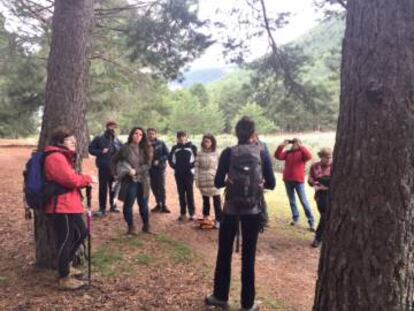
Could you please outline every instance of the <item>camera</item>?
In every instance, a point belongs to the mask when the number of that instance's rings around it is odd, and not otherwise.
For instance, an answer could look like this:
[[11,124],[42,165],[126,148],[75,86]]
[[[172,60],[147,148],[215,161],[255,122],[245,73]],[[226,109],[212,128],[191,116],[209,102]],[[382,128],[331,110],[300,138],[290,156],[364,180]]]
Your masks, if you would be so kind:
[[296,141],[294,140],[288,140],[289,145],[290,144],[292,144]]

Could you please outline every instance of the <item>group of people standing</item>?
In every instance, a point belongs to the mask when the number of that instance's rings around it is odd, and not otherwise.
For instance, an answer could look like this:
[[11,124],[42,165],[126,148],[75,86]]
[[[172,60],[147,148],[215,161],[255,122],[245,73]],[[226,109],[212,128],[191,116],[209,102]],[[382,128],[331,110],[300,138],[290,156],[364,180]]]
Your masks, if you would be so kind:
[[[89,147],[90,153],[96,156],[96,163],[99,174],[99,210],[95,215],[100,218],[106,215],[109,194],[109,212],[119,213],[115,198],[123,202],[123,215],[128,227],[127,234],[135,235],[137,231],[132,210],[135,200],[138,204],[144,233],[150,232],[148,200],[151,188],[157,203],[151,212],[171,213],[166,203],[165,174],[167,162],[174,171],[180,206],[179,222],[196,217],[193,188],[194,182],[200,190],[203,201],[203,217],[209,217],[211,201],[214,207],[216,226],[219,230],[218,247],[213,294],[205,298],[206,304],[224,307],[228,306],[231,263],[234,240],[241,226],[242,246],[242,285],[241,302],[243,310],[259,310],[255,300],[254,270],[257,239],[267,213],[263,193],[265,189],[274,189],[276,185],[270,154],[266,146],[258,139],[254,121],[244,116],[236,125],[235,130],[238,141],[237,145],[226,149],[218,156],[216,138],[210,134],[203,135],[200,151],[190,142],[185,131],[177,132],[177,142],[169,151],[165,143],[157,138],[157,133],[154,128],[144,129],[140,127],[131,128],[126,144],[121,143],[114,132],[118,124],[112,121],[108,122],[104,133],[94,138]],[[70,277],[70,264],[76,251],[86,234],[82,216],[83,209],[79,189],[89,186],[93,179],[89,176],[76,172],[74,163],[77,140],[71,131],[59,129],[52,134],[50,147],[55,152],[46,158],[45,165],[46,178],[71,190],[57,197],[56,205],[47,207],[46,211],[54,216],[59,250],[58,256],[59,282],[62,288],[73,289],[81,287],[83,282]],[[299,214],[295,199],[295,191],[298,195],[308,220],[309,228],[315,230],[315,221],[304,188],[306,162],[311,159],[311,154],[298,138],[281,143],[275,152],[275,159],[285,161],[283,177],[292,213],[292,226],[299,223]],[[321,218],[312,246],[318,247],[322,239],[328,199],[332,151],[323,148],[318,154],[321,160],[311,166],[308,183],[315,188],[315,197]],[[221,188],[225,189],[223,207],[221,199]]]
[[215,212],[216,225],[218,228],[222,212],[220,191],[214,187],[214,178],[218,163],[218,155],[216,151],[216,140],[213,135],[207,134],[203,136],[200,152],[188,139],[187,134],[183,131],[177,132],[177,142],[170,151],[162,140],[158,140],[156,128],[148,128],[146,132],[143,128],[135,127],[130,132],[126,144],[122,145],[115,134],[116,122],[109,121],[103,134],[95,137],[89,145],[89,152],[96,157],[96,164],[99,176],[99,211],[95,214],[98,218],[105,216],[109,197],[110,212],[116,213],[120,212],[116,205],[116,199],[124,202],[123,211],[124,217],[128,227],[127,233],[133,235],[137,233],[132,210],[133,204],[137,201],[143,225],[142,231],[146,233],[150,232],[148,199],[151,188],[156,204],[151,210],[152,212],[171,213],[166,204],[165,173],[167,162],[174,171],[176,183],[179,196],[180,212],[179,221],[185,221],[188,215],[189,220],[195,220],[194,183],[199,188],[203,198],[203,217],[209,217],[210,211],[210,200],[212,199]]

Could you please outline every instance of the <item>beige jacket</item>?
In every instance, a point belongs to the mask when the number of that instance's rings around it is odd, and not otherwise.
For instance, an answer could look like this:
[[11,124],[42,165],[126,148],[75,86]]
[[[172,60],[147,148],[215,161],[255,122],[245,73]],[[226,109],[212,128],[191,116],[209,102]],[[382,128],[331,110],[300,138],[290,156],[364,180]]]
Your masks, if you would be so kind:
[[217,170],[218,162],[218,156],[217,152],[207,152],[202,150],[197,153],[195,164],[195,179],[196,185],[200,191],[203,196],[213,196],[220,195],[220,190],[214,187],[214,183],[215,175]]

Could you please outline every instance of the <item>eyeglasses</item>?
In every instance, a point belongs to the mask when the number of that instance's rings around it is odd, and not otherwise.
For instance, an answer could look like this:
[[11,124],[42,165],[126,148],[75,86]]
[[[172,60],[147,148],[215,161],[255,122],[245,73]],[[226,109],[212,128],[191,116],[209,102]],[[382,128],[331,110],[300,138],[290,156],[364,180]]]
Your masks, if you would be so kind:
[[69,137],[64,139],[64,143],[71,144],[76,144],[76,139],[72,137]]

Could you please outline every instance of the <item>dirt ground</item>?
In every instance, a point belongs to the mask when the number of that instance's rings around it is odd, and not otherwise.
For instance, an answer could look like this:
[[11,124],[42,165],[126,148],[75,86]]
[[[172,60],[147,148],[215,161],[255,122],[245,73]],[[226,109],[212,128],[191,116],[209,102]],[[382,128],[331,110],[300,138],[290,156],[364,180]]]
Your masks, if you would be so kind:
[[[26,145],[12,146],[3,142],[0,147],[0,310],[204,310],[203,297],[211,292],[217,244],[217,230],[203,231],[196,229],[193,223],[187,222],[183,224],[176,221],[179,211],[177,193],[173,176],[169,170],[167,177],[167,201],[172,214],[151,214],[151,224],[154,235],[139,235],[133,239],[125,237],[126,228],[122,214],[112,214],[105,218],[94,221],[93,248],[95,257],[102,260],[94,264],[93,285],[89,288],[71,292],[61,291],[57,288],[56,272],[37,269],[34,264],[33,223],[25,220],[22,199],[22,171],[32,148]],[[319,252],[309,246],[313,234],[302,228],[291,228],[285,220],[273,218],[267,231],[259,237],[256,266],[257,299],[261,305],[261,310],[286,310],[309,311],[312,307]],[[233,254],[231,305],[234,310],[239,309],[240,283],[240,254]],[[84,161],[84,172],[96,175],[93,158]],[[201,214],[201,201],[196,189],[196,212]],[[93,207],[97,209],[97,189],[94,189]],[[139,222],[138,213],[135,209],[135,216]]]

